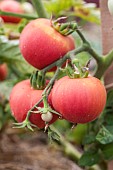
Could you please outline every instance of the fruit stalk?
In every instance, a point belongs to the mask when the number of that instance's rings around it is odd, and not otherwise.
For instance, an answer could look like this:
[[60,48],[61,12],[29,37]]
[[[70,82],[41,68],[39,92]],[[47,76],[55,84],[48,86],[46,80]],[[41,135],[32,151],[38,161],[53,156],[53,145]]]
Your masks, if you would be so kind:
[[98,68],[96,74],[94,75],[98,78],[102,77],[103,73],[105,73],[105,72],[111,64],[113,61],[113,50],[111,50],[107,55],[103,56],[103,62],[98,64]]
[[52,87],[58,75],[59,71],[61,65],[60,64],[56,71],[54,75],[44,90],[42,94],[42,96],[46,96],[44,95],[48,96],[48,94],[49,96],[48,91],[51,87],[51,85]]
[[23,14],[17,13],[7,12],[0,10],[0,15],[11,16],[22,18],[25,18],[29,20],[37,19],[39,17],[35,16],[32,16],[27,14]]
[[60,64],[61,66],[64,62],[65,64],[65,61],[68,59],[70,59],[72,54],[76,55],[82,52],[84,52],[84,51],[86,47],[84,46],[82,46],[78,48],[69,52],[65,55],[64,56],[64,57],[54,62],[43,69],[40,71],[46,72],[51,69],[55,66],[58,66]]
[[42,1],[43,0],[33,0],[33,4],[40,19],[41,18],[48,18],[47,12],[46,11],[44,7],[44,5]]
[[[60,140],[57,142],[62,146],[63,150],[64,153],[75,162],[77,163],[81,156],[82,156],[82,152],[78,151],[78,149],[65,139],[65,137],[52,125],[51,124],[51,129],[57,133],[60,137]],[[102,170],[99,165],[95,165],[93,166],[88,168],[87,170]]]
[[83,45],[85,49],[84,51],[88,52],[96,61],[97,63],[97,69],[95,74],[95,78],[96,77],[100,79],[108,68],[113,60],[113,50],[110,51],[106,56],[100,55],[92,48],[90,44],[86,39],[82,33],[78,28],[76,31],[80,37],[83,43]]

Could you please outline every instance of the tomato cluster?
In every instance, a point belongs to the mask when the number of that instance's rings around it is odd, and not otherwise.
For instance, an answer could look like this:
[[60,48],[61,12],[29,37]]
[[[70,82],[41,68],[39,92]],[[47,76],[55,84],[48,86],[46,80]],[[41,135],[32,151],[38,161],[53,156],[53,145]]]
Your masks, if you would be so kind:
[[[96,78],[90,76],[86,78],[70,78],[66,76],[55,82],[48,98],[49,105],[65,119],[70,122],[75,123],[86,123],[94,120],[100,115],[104,108],[106,101],[106,91],[101,81]],[[63,36],[52,27],[50,20],[41,18],[32,21],[25,27],[21,34],[20,39],[20,49],[23,56],[30,64],[38,69],[42,69],[64,56],[66,53],[75,48],[74,41],[71,36]],[[13,115],[18,122],[24,121],[29,110],[39,101],[42,96],[43,90],[36,90],[31,87],[29,80],[25,80],[17,84],[13,89],[11,93],[10,100],[10,104]],[[41,128],[45,126],[45,115],[31,113],[30,117],[30,121],[34,124]],[[53,123],[59,117],[55,114],[51,115],[52,114],[48,112],[47,116],[49,117],[48,120],[50,119],[49,124]],[[43,107],[43,103],[41,103],[40,107]],[[36,108],[35,111],[39,111]]]

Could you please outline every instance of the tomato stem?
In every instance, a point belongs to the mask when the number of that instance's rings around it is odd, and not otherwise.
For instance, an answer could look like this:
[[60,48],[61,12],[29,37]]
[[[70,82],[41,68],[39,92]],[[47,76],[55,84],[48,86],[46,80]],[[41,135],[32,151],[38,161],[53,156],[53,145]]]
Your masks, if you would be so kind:
[[[52,87],[59,73],[60,67],[60,63],[58,68],[57,66],[57,69],[53,77],[48,84],[44,90],[42,94],[42,98],[28,111],[25,121],[29,121],[29,118],[31,114],[35,108],[38,109],[38,105],[42,102],[44,103],[44,108],[41,109],[45,110],[44,109],[49,111],[49,110],[53,113],[55,114],[58,114],[60,117],[60,114],[56,112],[56,113],[55,112],[55,111],[50,108],[47,100],[48,96],[50,92],[50,90]],[[37,113],[39,112],[35,112],[33,113]]]
[[41,18],[48,18],[48,15],[46,11],[43,3],[42,0],[33,0],[33,4],[40,19]]
[[113,50],[111,50],[108,54],[102,57],[102,62],[98,63],[98,68],[95,75],[97,78],[101,78],[102,76],[111,64],[113,61]]
[[[50,92],[50,89],[53,85],[58,75],[60,70],[60,66],[58,67],[57,68],[57,69],[54,75],[51,80],[50,80],[48,84],[44,90],[42,94],[42,96],[47,95],[48,96]],[[49,93],[48,94],[48,92],[49,92]]]
[[26,14],[15,13],[9,12],[4,11],[0,10],[0,15],[11,16],[22,18],[24,18],[30,20],[37,19],[38,17],[37,16],[33,16]]
[[68,17],[61,17],[56,20],[53,20],[52,23],[52,27],[61,34],[65,36],[67,36],[73,33],[77,28],[77,23],[75,22],[68,22],[64,23],[63,21]]
[[48,106],[47,95],[45,95],[47,94],[43,95],[43,98],[44,108],[48,108]]
[[65,63],[67,59],[70,59],[72,55],[76,55],[80,53],[85,51],[86,47],[85,49],[85,46],[82,45],[82,46],[76,49],[69,52],[61,58],[58,60],[49,65],[40,71],[46,72],[56,66],[58,67],[59,65],[62,66],[63,64],[64,63]]
[[[60,143],[63,149],[63,151],[67,156],[73,160],[73,161],[78,162],[78,161],[82,155],[82,152],[77,149],[75,145],[74,147],[70,142],[68,142],[64,136],[52,125],[50,126],[52,131],[56,132],[60,138],[59,142],[57,143]],[[95,165],[93,166],[88,168],[88,170],[101,170],[100,166],[99,165]]]

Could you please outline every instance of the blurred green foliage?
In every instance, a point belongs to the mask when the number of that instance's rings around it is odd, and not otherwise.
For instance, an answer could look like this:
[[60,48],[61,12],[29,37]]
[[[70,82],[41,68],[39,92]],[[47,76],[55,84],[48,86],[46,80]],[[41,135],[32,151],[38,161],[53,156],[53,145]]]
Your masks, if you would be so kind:
[[87,22],[87,21],[90,22],[98,24],[100,24],[100,13],[99,9],[96,8],[95,5],[90,5],[86,4],[83,0],[61,0],[63,1],[59,0],[50,0],[46,1],[46,0],[44,1],[45,5],[45,6],[49,14],[55,16],[55,17],[64,16],[72,17],[72,19],[75,18],[73,19],[77,19],[79,18]]

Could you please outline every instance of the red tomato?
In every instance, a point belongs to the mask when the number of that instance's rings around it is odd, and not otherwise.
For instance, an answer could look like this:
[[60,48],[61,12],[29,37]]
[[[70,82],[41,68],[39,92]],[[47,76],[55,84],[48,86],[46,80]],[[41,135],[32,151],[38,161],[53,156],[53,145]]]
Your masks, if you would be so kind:
[[52,104],[55,110],[61,114],[65,119],[73,123],[86,123],[95,120],[100,114],[103,110],[106,102],[106,92],[105,88],[99,79],[92,77],[85,78],[71,79],[68,77],[66,76],[62,78],[55,83],[52,90],[51,95],[50,94]]
[[20,37],[20,49],[23,56],[30,64],[38,69],[42,69],[54,62],[62,57],[69,51],[74,49],[75,48],[74,43],[72,36],[64,36],[62,35],[54,29],[51,25],[51,21],[49,19],[45,19],[42,18],[31,21],[25,28],[24,28]]
[[6,79],[8,72],[7,65],[5,64],[1,64],[0,67],[0,81],[4,81],[2,80]]
[[[19,13],[23,13],[23,10],[19,2],[12,0],[4,0],[0,2],[0,9],[6,12]],[[3,15],[1,16],[5,23],[6,22],[16,23],[20,22],[21,18],[12,16],[5,16]]]
[[[10,105],[12,113],[12,114],[18,122],[21,122],[25,120],[27,113],[37,102],[41,99],[43,90],[34,90],[30,85],[30,81],[28,80],[24,80],[15,85],[11,93],[10,98]],[[45,122],[42,120],[41,115],[42,114],[38,114],[32,113],[30,116],[30,122],[34,124],[40,128],[44,128],[45,126]],[[54,114],[53,113],[53,117],[49,124],[50,124],[57,120],[58,116]],[[42,103],[38,106],[42,107],[43,105]],[[36,109],[35,110],[36,112]]]

